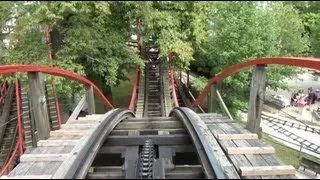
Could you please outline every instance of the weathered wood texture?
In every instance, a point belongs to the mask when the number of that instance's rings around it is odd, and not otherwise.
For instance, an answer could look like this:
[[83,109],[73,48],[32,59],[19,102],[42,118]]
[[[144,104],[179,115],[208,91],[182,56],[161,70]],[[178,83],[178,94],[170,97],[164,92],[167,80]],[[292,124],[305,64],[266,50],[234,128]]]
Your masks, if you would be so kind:
[[88,106],[88,113],[89,115],[94,114],[95,114],[95,109],[94,96],[93,87],[91,86],[89,87],[87,87],[86,92],[86,99]]
[[[79,124],[73,123],[68,123],[63,126],[68,127],[75,126],[72,128],[66,129],[53,131],[49,134],[57,135],[45,140],[38,141],[38,147],[31,149],[21,156],[20,162],[7,176],[3,176],[0,178],[35,178],[33,179],[42,178],[51,178],[55,176],[59,169],[68,169],[65,165],[71,163],[72,160],[70,160],[80,152],[81,148],[85,147],[86,143],[86,139],[91,136],[97,128],[100,123],[97,119],[100,118],[105,118],[101,115],[94,116],[96,115],[88,115],[85,120],[92,118],[92,121],[85,124],[81,124],[82,119],[74,120]],[[81,126],[85,126],[88,128],[82,129],[76,128]]]
[[[261,149],[268,149],[269,153],[274,151],[273,148],[268,148],[264,145],[254,136],[249,135],[247,134],[251,134],[248,130],[242,127],[235,122],[231,122],[221,115],[213,113],[209,113],[205,114],[198,114],[206,124],[215,138],[218,139],[219,144],[224,151],[225,155],[229,158],[241,177],[244,178],[254,178],[258,179],[265,178],[296,178],[293,171],[285,171],[287,170],[277,172],[275,171],[267,171],[270,173],[267,174],[262,171],[254,173],[248,170],[255,169],[256,167],[263,166],[269,167],[272,169],[280,168],[285,168],[280,161],[276,158],[274,154],[264,154],[260,152],[258,153],[254,150]],[[233,151],[234,153],[228,155],[228,150],[234,150],[238,149],[240,151]],[[242,169],[250,174],[242,173]],[[236,134],[239,134],[239,138],[235,138]],[[223,138],[219,140],[218,136]],[[253,140],[251,137],[255,137]],[[243,151],[246,149],[247,151]],[[290,166],[290,168],[294,167]]]
[[[202,138],[203,137],[204,137],[204,141],[208,144],[211,149],[211,150],[215,157],[218,161],[218,163],[221,167],[224,173],[228,179],[235,179],[239,178],[237,172],[219,145],[218,141],[216,139],[210,131],[210,130],[206,124],[200,119],[195,119],[195,121],[200,130]],[[202,115],[200,114],[199,114],[197,115]]]
[[261,121],[261,117],[262,107],[264,99],[265,93],[265,92],[266,70],[264,65],[258,65],[253,71],[252,75],[251,86],[249,102],[248,113],[248,117],[246,127],[250,132],[259,134],[258,135],[260,139],[261,137],[262,130],[260,126]]
[[217,90],[216,92],[217,89],[215,85],[212,85],[210,91],[210,93],[208,97],[208,111],[211,112],[211,113],[215,111],[217,104],[215,100],[217,97],[217,92],[216,94]]
[[42,79],[41,78],[41,73],[37,72],[38,73],[28,73],[28,79],[30,92],[31,104],[31,110],[32,116],[34,119],[36,126],[38,138],[40,140],[44,140],[48,138],[49,137],[50,129],[50,125],[47,106],[46,98],[45,94],[44,83]]

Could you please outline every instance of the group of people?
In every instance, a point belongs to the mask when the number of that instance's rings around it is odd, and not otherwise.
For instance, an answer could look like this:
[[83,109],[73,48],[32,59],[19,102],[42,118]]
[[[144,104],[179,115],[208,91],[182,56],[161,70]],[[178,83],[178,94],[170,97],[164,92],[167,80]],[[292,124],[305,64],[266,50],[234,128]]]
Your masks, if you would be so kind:
[[315,101],[320,99],[320,90],[318,89],[317,88],[314,92],[311,86],[309,89],[308,87],[308,94],[304,94],[304,91],[302,90],[297,91],[299,92],[294,93],[292,97],[291,98],[291,105],[294,106],[303,106],[313,104],[315,104]]

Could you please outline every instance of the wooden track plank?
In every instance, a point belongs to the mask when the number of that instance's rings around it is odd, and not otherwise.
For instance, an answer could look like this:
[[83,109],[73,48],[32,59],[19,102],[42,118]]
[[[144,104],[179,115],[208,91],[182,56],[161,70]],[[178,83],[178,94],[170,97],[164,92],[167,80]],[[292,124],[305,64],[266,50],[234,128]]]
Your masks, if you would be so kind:
[[62,130],[76,129],[80,130],[79,129],[81,130],[84,129],[88,129],[96,125],[94,124],[62,124],[61,127]]
[[37,142],[37,146],[43,146],[41,147],[48,146],[74,146],[80,141],[78,140],[41,140]]
[[236,148],[232,147],[227,147],[227,153],[231,155],[232,154],[246,154],[244,155],[251,154],[273,154],[275,153],[275,149],[272,147],[234,147]]
[[25,175],[26,171],[27,173],[28,171],[34,163],[35,162],[20,162],[9,174],[8,176],[11,178],[12,177],[22,176]]
[[[266,160],[262,157],[262,154],[245,154],[245,156],[253,166],[267,166],[269,165]],[[250,132],[244,129],[244,128],[237,124],[230,124],[223,123],[225,124],[219,124],[226,132],[231,133],[248,133]],[[238,147],[251,147],[252,145],[248,143],[248,140],[233,140],[233,141],[237,146]],[[280,177],[276,176],[261,176],[262,179],[270,179],[270,178],[274,179],[278,179]],[[251,140],[256,142],[260,145],[258,147],[264,147],[259,141],[260,140]],[[257,146],[256,145],[252,147],[257,147]],[[267,154],[270,155],[272,154]],[[249,177],[251,177],[250,175]]]
[[84,137],[82,136],[84,135],[73,135],[69,136],[52,136],[47,139],[48,140],[79,140]]
[[217,136],[218,140],[241,140],[254,139],[258,139],[258,135],[256,134],[250,133],[246,133],[248,134],[218,134]]
[[[245,154],[245,157],[249,160],[250,164],[254,167],[259,166],[268,166],[268,163],[262,158],[261,154]],[[241,129],[240,125],[227,123],[229,124],[224,123],[220,123],[219,126],[224,129],[225,132],[228,133],[242,133],[238,130],[240,129],[234,128],[233,124],[234,125],[237,126]],[[236,145],[238,147],[251,147],[251,145],[246,141],[248,140],[232,140]],[[277,178],[279,177],[271,176],[261,176],[262,179]],[[254,140],[257,141],[258,143],[258,140]],[[251,177],[250,175],[249,177]]]
[[101,123],[101,120],[97,119],[98,120],[90,119],[84,119],[80,120],[71,120],[66,123],[67,124],[97,124]]
[[260,176],[277,175],[294,175],[295,173],[295,168],[292,166],[288,166],[282,165],[284,166],[268,166],[250,167],[240,167],[241,172],[241,176]]
[[[274,166],[283,165],[283,163],[275,156],[277,155],[271,154],[261,154],[260,156],[264,159],[269,166]],[[244,133],[250,133],[247,129],[239,127],[241,126],[237,124],[229,124],[229,126],[231,126],[235,129],[239,131],[237,132]],[[249,145],[257,147],[262,147],[264,146],[260,141],[256,140],[246,140]],[[285,175],[280,175],[278,176],[268,176],[271,178],[289,179],[295,179],[298,178],[294,175],[289,176]]]
[[45,168],[45,170],[41,173],[44,174],[54,174],[56,171],[60,166],[62,162],[49,162],[48,164],[47,162],[47,167],[51,167],[49,168]]
[[[248,159],[244,156],[246,155],[228,155],[226,154],[229,158],[237,171],[239,171],[238,172],[240,176],[240,171],[239,167],[242,166],[252,166]],[[218,126],[218,122],[217,124],[208,125],[208,127],[213,135],[214,135],[216,138],[217,134],[221,134],[226,133]],[[226,147],[237,147],[234,143],[233,141],[218,141],[220,144],[223,150],[226,152]],[[261,178],[260,176],[259,176],[255,176],[251,177],[248,178],[262,179]]]
[[[39,175],[46,174],[48,173],[43,173],[45,170],[49,168],[50,169],[53,167],[49,166],[49,163],[51,162],[35,162],[30,168],[24,175]],[[58,162],[59,166],[61,163],[62,162]]]
[[72,136],[79,135],[79,136],[83,135],[83,136],[88,134],[88,131],[87,130],[83,131],[84,130],[80,131],[82,130],[55,130],[57,131],[52,131],[50,132],[50,136]]
[[12,176],[14,177],[8,176],[1,176],[0,179],[51,179],[52,175],[23,175],[19,176]]
[[183,124],[179,121],[159,121],[141,122],[133,122],[125,121],[127,122],[122,122],[117,125],[114,130],[125,130],[142,129],[167,129],[178,128],[182,128],[183,126]]
[[216,159],[222,168],[227,179],[238,179],[239,177],[237,171],[233,165],[228,159],[226,155],[223,151],[218,142],[214,136],[211,132],[208,126],[200,119],[196,118],[195,121],[200,130],[201,133],[208,144]]
[[63,161],[70,155],[68,154],[25,154],[20,157],[20,162],[31,162],[48,161]]

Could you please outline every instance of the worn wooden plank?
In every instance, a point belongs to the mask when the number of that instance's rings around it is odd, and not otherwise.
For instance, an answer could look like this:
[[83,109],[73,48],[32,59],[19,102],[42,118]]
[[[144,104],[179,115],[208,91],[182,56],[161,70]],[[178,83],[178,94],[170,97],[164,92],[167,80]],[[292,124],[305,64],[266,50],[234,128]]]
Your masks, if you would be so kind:
[[122,122],[126,122],[133,121],[131,122],[146,121],[177,121],[177,119],[173,117],[143,117],[141,118],[127,118],[122,121]]
[[85,136],[82,135],[74,135],[70,136],[52,136],[48,139],[46,140],[64,140],[62,139],[69,140],[79,140]]
[[22,176],[26,174],[25,173],[31,168],[32,164],[34,164],[34,162],[21,162],[7,175],[11,178],[12,177]]
[[[61,162],[48,162],[47,166],[42,173],[43,174],[51,174],[53,175],[60,166],[61,164]],[[51,168],[48,168],[49,167]]]
[[145,139],[152,139],[155,144],[162,145],[172,145],[177,144],[175,145],[184,144],[189,144],[192,142],[191,141],[189,136],[184,134],[179,134],[175,135],[164,135],[160,136],[156,135],[152,135],[134,136],[108,136],[106,140],[103,145],[105,146],[110,145],[122,146],[123,145],[131,146],[136,145],[142,145],[145,143]]
[[218,134],[217,136],[218,140],[239,140],[254,139],[258,139],[258,138],[257,134],[247,133],[249,134],[242,134],[236,133],[238,134]]
[[[186,130],[182,128],[179,128],[177,129],[139,129],[140,134],[143,135],[154,135],[158,134],[158,132],[159,130],[162,131],[162,130],[165,131],[169,131],[170,134],[184,134],[188,132]],[[110,134],[111,135],[128,135],[128,132],[131,130],[112,130]]]
[[67,124],[97,124],[101,123],[101,120],[99,119],[84,119],[80,120],[71,120],[66,123]]
[[[228,156],[238,173],[240,176],[240,166],[252,166],[250,162],[248,160],[244,155],[229,155],[226,153],[224,154],[227,156]],[[225,132],[217,125],[219,124],[214,124],[212,125],[208,125],[208,127],[212,133],[216,138],[217,134],[222,134]],[[235,142],[229,141],[218,141],[225,153],[227,147],[238,147],[233,143]],[[255,178],[260,179],[262,178],[259,176],[255,176],[251,178]]]
[[52,175],[23,175],[19,176],[13,176],[15,177],[7,176],[1,176],[0,179],[51,179]]
[[32,109],[31,108],[32,117],[34,117],[37,131],[38,139],[40,140],[47,139],[49,136],[50,130],[50,126],[48,112],[46,98],[43,79],[42,81],[41,77],[41,73],[37,72],[31,72],[33,73],[28,73],[29,91],[31,100],[30,101]]
[[275,153],[275,149],[272,147],[234,147],[236,148],[227,147],[227,153],[230,154],[273,154]]
[[[255,155],[245,154],[246,157],[253,166],[265,166],[269,165],[267,161],[263,158],[262,154],[253,154]],[[249,133],[249,131],[243,128],[238,124],[227,124],[223,123],[225,124],[219,124],[226,132],[233,133],[241,133],[241,132],[245,133]],[[233,140],[234,143],[239,147],[246,147],[251,146],[248,142],[248,140]],[[263,179],[267,179],[272,178],[272,179],[279,178],[279,176],[262,176]],[[256,147],[264,147],[260,142],[260,146],[253,146]],[[251,141],[255,141],[259,143],[259,140],[253,140]]]
[[[111,146],[105,145],[107,146],[103,146],[99,149],[99,153],[104,154],[114,154],[123,153],[125,151],[126,147],[127,146]],[[196,152],[194,146],[192,145],[169,145],[165,147],[169,147],[172,148],[173,152]]]
[[[30,169],[27,171],[25,175],[41,175],[44,173],[42,172],[46,170],[44,169],[53,168],[49,166],[49,163],[51,162],[35,162],[35,163],[31,165]],[[60,162],[59,162],[60,164],[62,163]]]
[[260,176],[277,175],[294,175],[295,173],[295,168],[292,166],[261,166],[257,167],[240,167],[241,172],[241,176]]
[[[283,165],[283,164],[277,157],[276,159],[276,155],[270,154],[261,154],[261,157],[266,161],[268,165],[272,166]],[[253,146],[258,147],[263,147],[264,145],[258,140],[247,140],[247,143]],[[237,132],[245,133],[249,133],[249,131],[247,129],[239,127],[241,126],[237,124],[229,124],[235,129],[239,131]],[[270,178],[276,179],[274,178],[287,179],[293,179],[298,177],[294,176],[278,175],[280,176],[270,176]]]
[[41,140],[37,142],[37,145],[40,146],[74,146],[80,141],[78,140]]
[[20,162],[31,162],[48,161],[63,161],[70,155],[68,154],[25,154],[20,157]]
[[50,136],[68,136],[83,135],[83,136],[88,134],[88,131],[84,130],[86,131],[82,130],[83,131],[79,130],[55,130],[57,131],[52,131],[50,132]]
[[183,124],[179,121],[152,121],[150,122],[122,122],[118,124],[115,128],[115,130],[119,130],[136,129],[163,129],[178,128],[182,128],[183,126]]
[[79,130],[84,129],[88,129],[93,127],[94,126],[96,125],[94,124],[62,124],[61,127],[61,129],[65,130],[74,129],[81,129]]
[[[240,175],[240,166],[248,166],[248,167],[252,166],[252,165],[245,155],[229,155],[228,156],[226,147],[237,147],[237,145],[232,141],[228,141],[222,140],[224,141],[218,141],[222,147],[224,151],[229,158],[236,169],[239,175]],[[209,125],[207,126],[209,127],[211,132],[213,133],[216,138],[218,134],[228,133],[224,129],[219,126],[219,123],[215,124]],[[251,177],[248,178],[257,179],[261,179],[261,176],[253,176]],[[234,131],[233,133],[235,133]]]
[[232,179],[239,178],[239,176],[236,170],[228,159],[227,157],[221,148],[219,144],[212,133],[211,132],[207,125],[201,120],[199,119],[195,119],[196,122],[198,127],[199,127],[200,131],[208,144],[211,150],[218,162],[222,168],[227,178]]

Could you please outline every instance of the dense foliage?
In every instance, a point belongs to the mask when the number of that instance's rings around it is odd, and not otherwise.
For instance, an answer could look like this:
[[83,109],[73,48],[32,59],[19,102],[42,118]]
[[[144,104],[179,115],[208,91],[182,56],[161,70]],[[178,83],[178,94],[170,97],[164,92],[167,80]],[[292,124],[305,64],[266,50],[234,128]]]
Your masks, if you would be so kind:
[[[14,16],[16,19],[14,31],[5,37],[11,41],[9,46],[0,48],[0,59],[2,64],[22,63],[27,64],[43,64],[50,65],[43,29],[46,25],[50,28],[51,44],[54,55],[54,66],[70,70],[86,76],[100,86],[108,96],[111,96],[110,87],[115,86],[122,80],[126,78],[128,72],[136,63],[143,67],[143,61],[126,44],[132,34],[137,34],[137,21],[141,21],[142,45],[155,44],[159,47],[161,56],[168,56],[171,63],[182,69],[191,69],[204,77],[209,78],[231,65],[258,57],[287,56],[307,56],[312,55],[319,58],[320,52],[320,28],[319,3],[310,1],[302,2],[252,2],[248,1],[224,2],[197,2],[187,1],[183,2],[165,1],[130,2],[62,1],[44,1],[22,5],[26,2],[0,2],[0,26],[4,27],[6,21]],[[226,101],[227,107],[237,109],[246,106],[250,81],[250,70],[239,73],[235,76],[227,77],[220,86],[220,90]],[[295,69],[276,66],[268,68],[268,76],[267,85],[273,88],[286,88],[281,79],[296,74]],[[63,79],[57,79],[58,92],[72,92],[77,85]],[[199,91],[203,88],[205,81],[203,77],[193,83]]]

